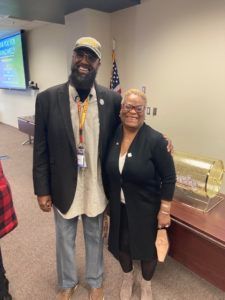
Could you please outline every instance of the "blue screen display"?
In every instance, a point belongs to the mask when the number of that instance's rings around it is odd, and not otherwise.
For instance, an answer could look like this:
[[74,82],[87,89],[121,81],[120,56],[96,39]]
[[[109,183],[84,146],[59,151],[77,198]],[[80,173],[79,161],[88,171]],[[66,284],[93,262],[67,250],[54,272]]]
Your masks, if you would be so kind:
[[9,36],[0,39],[0,88],[7,89],[13,89],[24,90],[27,86],[24,58],[22,34],[23,33],[19,32]]

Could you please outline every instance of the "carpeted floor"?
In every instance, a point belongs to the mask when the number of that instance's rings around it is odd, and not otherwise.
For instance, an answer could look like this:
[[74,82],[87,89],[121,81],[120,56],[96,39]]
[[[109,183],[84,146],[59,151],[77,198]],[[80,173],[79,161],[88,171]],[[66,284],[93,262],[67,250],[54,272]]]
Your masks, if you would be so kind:
[[[0,124],[0,155],[7,154],[11,158],[2,162],[5,173],[11,185],[15,206],[19,221],[19,226],[11,233],[1,240],[1,245],[5,266],[10,283],[10,289],[14,300],[48,300],[55,299],[56,287],[55,250],[55,242],[53,216],[52,213],[45,213],[41,212],[36,202],[36,198],[33,194],[32,177],[32,145],[22,145],[22,142],[28,137],[14,128],[6,125]],[[159,264],[152,282],[154,300],[225,300],[225,293],[203,280],[169,257],[164,264]],[[105,278],[104,282],[105,292],[105,300],[110,300],[119,299],[119,292],[122,275],[117,261],[110,255],[105,247],[104,255],[105,263]],[[79,265],[80,285],[73,298],[83,300],[88,299],[88,289],[84,279],[84,272],[85,268],[84,259],[85,254],[82,233],[82,227],[80,223],[78,233],[78,237],[76,242],[77,248],[76,258]],[[139,285],[135,286],[133,300],[139,300]]]

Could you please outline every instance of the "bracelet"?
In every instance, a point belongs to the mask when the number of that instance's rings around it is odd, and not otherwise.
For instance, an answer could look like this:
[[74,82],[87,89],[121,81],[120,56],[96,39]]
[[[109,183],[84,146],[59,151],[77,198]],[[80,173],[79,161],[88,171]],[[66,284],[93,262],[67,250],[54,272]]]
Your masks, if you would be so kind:
[[168,215],[170,215],[170,212],[168,212],[160,210],[160,213]]

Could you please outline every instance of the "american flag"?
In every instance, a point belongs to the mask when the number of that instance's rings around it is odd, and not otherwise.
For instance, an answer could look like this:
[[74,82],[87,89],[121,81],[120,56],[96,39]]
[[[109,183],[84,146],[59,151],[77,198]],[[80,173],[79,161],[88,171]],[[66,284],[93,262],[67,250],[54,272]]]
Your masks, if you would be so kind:
[[110,83],[110,89],[111,89],[119,93],[121,93],[120,81],[119,78],[117,66],[115,58],[115,51],[113,50],[112,54],[113,64],[112,73]]

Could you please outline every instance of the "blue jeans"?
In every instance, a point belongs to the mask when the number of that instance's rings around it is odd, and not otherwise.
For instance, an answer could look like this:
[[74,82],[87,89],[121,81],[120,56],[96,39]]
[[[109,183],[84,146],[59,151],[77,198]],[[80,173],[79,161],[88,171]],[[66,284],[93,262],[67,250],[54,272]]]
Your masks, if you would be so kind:
[[[54,210],[56,233],[56,254],[57,266],[58,284],[60,288],[70,288],[75,286],[78,282],[77,267],[75,259],[75,242],[77,229],[78,217],[70,219],[64,219],[54,206]],[[83,228],[86,254],[86,280],[90,287],[95,288],[101,287],[103,278],[103,244],[102,231],[103,213],[95,217],[87,217],[86,215],[82,215]]]

